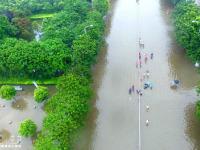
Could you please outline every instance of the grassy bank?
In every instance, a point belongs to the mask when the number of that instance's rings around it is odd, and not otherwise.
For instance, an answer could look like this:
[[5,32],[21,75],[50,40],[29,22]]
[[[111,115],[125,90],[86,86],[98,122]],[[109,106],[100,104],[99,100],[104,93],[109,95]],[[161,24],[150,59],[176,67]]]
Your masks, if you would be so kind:
[[49,18],[53,17],[56,13],[47,13],[49,14],[45,13],[43,14],[35,14],[31,16],[30,15],[30,19],[42,19]]
[[54,78],[42,80],[38,80],[22,78],[21,79],[19,78],[4,78],[0,77],[0,85],[4,85],[5,84],[10,85],[14,85],[18,84],[23,85],[29,85],[33,84],[33,81],[36,81],[37,84],[41,84],[48,85],[57,84],[58,77],[57,79],[56,77]]

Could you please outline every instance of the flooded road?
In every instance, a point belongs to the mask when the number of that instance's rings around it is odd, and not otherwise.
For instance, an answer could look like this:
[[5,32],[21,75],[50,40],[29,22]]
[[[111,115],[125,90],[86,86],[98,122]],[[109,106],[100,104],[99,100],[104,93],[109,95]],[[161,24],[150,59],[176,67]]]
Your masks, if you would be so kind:
[[[18,132],[19,127],[21,122],[25,119],[30,119],[34,121],[36,123],[37,127],[37,131],[40,131],[42,127],[42,122],[45,115],[45,113],[43,110],[43,103],[38,103],[35,101],[33,96],[35,87],[31,85],[30,86],[26,85],[28,86],[22,86],[23,90],[24,91],[18,91],[15,97],[15,100],[8,101],[1,99],[0,100],[0,131],[2,138],[1,140],[0,138],[0,149],[12,150],[15,149],[27,150],[31,150],[33,149],[32,142],[33,139],[29,138],[23,138],[19,137]],[[55,86],[48,86],[49,92],[51,97],[56,91]],[[21,143],[17,142],[21,141]]]
[[[85,137],[81,139],[81,143],[77,149],[83,150],[138,150],[138,96],[134,94],[130,97],[128,93],[128,88],[133,84],[138,88],[138,72],[136,68],[136,64],[139,46],[138,45],[138,40],[140,36],[144,42],[145,46],[143,53],[154,53],[154,59],[151,61],[148,60],[147,64],[142,66],[141,72],[150,71],[150,76],[149,81],[153,82],[153,89],[144,90],[141,99],[141,144],[142,150],[199,150],[200,146],[199,142],[200,138],[200,123],[196,119],[194,115],[194,104],[196,100],[195,86],[200,79],[199,75],[195,69],[193,64],[186,58],[184,50],[178,47],[173,36],[173,29],[170,23],[170,6],[160,0],[141,0],[139,5],[133,0],[117,0],[113,5],[113,12],[111,18],[111,23],[106,40],[107,42],[107,51],[100,56],[100,60],[96,67],[95,78],[95,86],[97,89],[97,97],[94,106],[94,113],[91,115],[88,123],[89,125],[85,131]],[[181,80],[180,87],[176,90],[170,89],[170,81],[175,79]],[[151,106],[149,112],[146,112],[145,105]],[[145,122],[148,118],[150,125],[146,128]]]

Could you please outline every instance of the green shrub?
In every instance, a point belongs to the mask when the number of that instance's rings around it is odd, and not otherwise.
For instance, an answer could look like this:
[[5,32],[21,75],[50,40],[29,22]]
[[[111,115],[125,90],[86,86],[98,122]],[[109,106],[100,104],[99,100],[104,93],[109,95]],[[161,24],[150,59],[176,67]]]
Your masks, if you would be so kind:
[[197,101],[196,106],[196,111],[195,112],[198,119],[200,119],[200,101]]
[[16,91],[14,87],[12,86],[7,85],[3,85],[0,89],[0,94],[1,98],[8,100],[10,100],[16,95]]
[[25,137],[32,136],[36,133],[37,126],[36,125],[32,120],[28,119],[26,120],[25,120],[20,124],[19,131],[18,131],[20,135]]
[[48,93],[48,88],[47,87],[39,86],[39,87],[35,89],[34,94],[35,101],[40,102],[41,102],[48,98],[49,92]]
[[187,54],[191,59],[193,62],[200,61],[200,40],[199,42],[200,36],[199,32],[200,24],[200,10],[198,6],[191,1],[186,2],[182,1],[184,2],[179,2],[176,6],[175,10],[173,12],[172,16],[173,22],[175,26],[175,30],[176,38],[179,44],[185,49]]

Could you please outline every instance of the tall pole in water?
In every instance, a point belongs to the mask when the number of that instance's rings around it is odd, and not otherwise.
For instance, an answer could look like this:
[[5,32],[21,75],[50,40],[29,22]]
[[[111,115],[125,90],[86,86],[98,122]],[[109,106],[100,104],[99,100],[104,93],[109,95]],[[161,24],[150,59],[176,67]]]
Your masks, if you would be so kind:
[[[141,150],[141,96],[139,92],[138,96],[139,94],[138,99],[138,129],[139,127],[138,132],[138,141],[139,139],[138,145],[138,149]],[[141,78],[140,74],[141,66],[139,66],[138,69],[138,74],[139,88],[141,91],[141,85],[140,76]],[[140,10],[139,5],[139,0],[136,0],[138,6],[138,22],[139,26],[138,27],[140,28],[140,18],[139,17],[140,17],[139,13],[140,15],[139,8]],[[138,31],[139,31],[139,51],[141,51],[140,43],[141,39],[141,36],[140,29]]]
[[[138,103],[140,103],[138,104],[139,109],[138,109],[139,110],[139,119],[138,119],[138,125],[139,125],[139,133],[138,133],[138,136],[139,136],[139,150],[141,150],[141,96],[139,92],[139,96],[138,96]],[[139,88],[141,89],[141,83],[140,83],[140,69],[139,69],[139,71],[138,71],[138,76],[139,76]],[[140,68],[140,67],[139,67]]]

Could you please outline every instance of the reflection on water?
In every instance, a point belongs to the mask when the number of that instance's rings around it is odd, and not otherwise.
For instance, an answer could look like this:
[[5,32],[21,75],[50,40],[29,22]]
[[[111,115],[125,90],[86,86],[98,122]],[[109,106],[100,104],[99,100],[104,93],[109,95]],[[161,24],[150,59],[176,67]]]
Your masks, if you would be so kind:
[[0,144],[6,141],[10,138],[10,132],[8,130],[4,129],[0,130]]
[[17,99],[13,101],[12,104],[12,108],[19,110],[21,110],[21,111],[26,109],[27,105],[27,102],[23,99]]
[[[187,57],[184,50],[178,46],[174,43],[171,44],[170,55],[168,61],[169,61],[170,67],[170,75],[174,78],[178,79],[181,81],[182,87],[183,89],[188,90],[193,89],[197,84],[199,80],[200,82],[200,76],[197,72],[197,71],[192,63]],[[193,78],[190,78],[191,77]]]
[[191,103],[187,105],[185,109],[185,116],[186,114],[185,118],[187,123],[186,126],[186,131],[185,131],[188,136],[188,140],[193,146],[193,150],[199,150],[200,148],[200,141],[199,143],[200,135],[200,119],[199,121],[195,115],[195,104],[193,103]]

